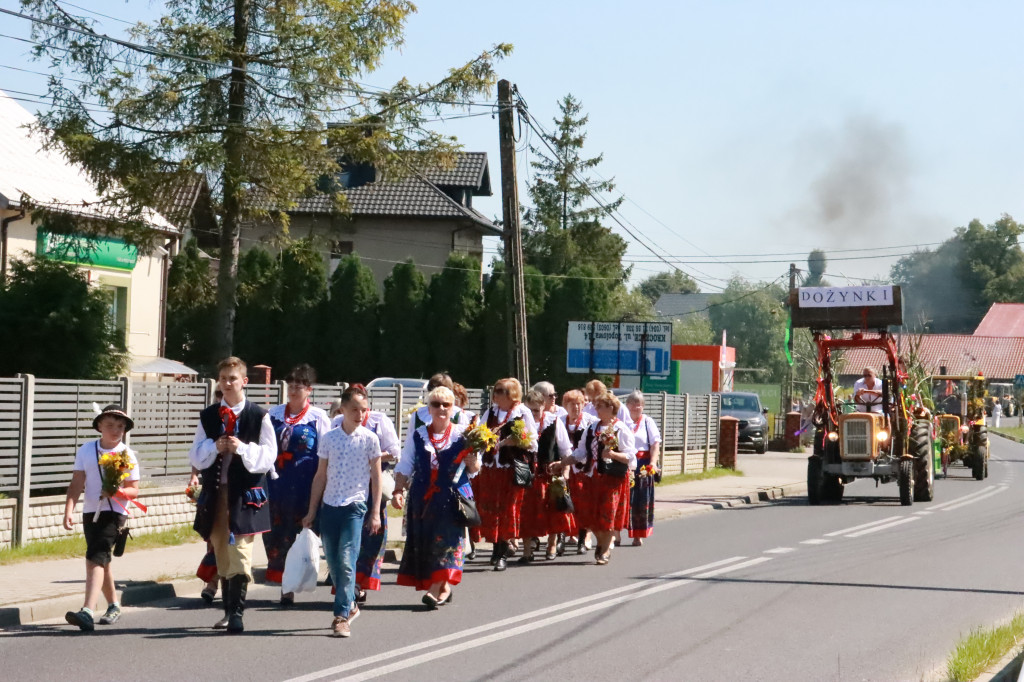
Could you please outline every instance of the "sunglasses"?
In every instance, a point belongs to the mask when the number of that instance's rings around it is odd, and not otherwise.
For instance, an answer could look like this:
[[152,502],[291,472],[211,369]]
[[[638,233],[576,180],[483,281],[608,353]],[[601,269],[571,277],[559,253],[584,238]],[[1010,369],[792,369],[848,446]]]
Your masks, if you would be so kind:
[[494,388],[492,392],[495,395],[503,395],[507,392],[505,388]]
[[452,407],[452,403],[448,402],[435,401],[431,401],[430,404],[431,407],[437,409],[447,409]]

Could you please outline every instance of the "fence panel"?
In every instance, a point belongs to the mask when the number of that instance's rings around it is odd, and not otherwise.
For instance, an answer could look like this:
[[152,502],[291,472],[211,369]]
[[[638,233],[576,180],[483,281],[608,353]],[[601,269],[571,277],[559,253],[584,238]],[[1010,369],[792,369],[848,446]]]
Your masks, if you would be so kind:
[[24,381],[20,379],[0,379],[0,491],[13,491],[18,489],[21,474],[19,460],[19,454],[22,435],[21,415],[24,386]]
[[329,412],[330,406],[333,401],[341,398],[343,391],[342,387],[334,385],[315,384],[310,397],[310,403]]
[[665,396],[666,406],[666,419],[664,424],[658,424],[662,431],[664,448],[670,450],[684,450],[685,442],[686,414],[685,410],[686,396],[671,394]]
[[200,411],[207,406],[208,386],[204,383],[177,383],[132,381],[131,386],[131,415],[135,423],[130,439],[130,445],[139,459],[143,477],[177,476],[190,473],[188,453],[195,435]]
[[124,402],[123,385],[120,381],[73,381],[36,379],[35,394],[35,408],[32,435],[33,439],[31,485],[32,489],[63,487],[70,481],[76,450],[84,443],[98,437],[91,424],[95,416],[94,403],[101,408],[107,404]]
[[275,383],[269,384],[254,384],[250,383],[245,388],[245,393],[246,399],[257,404],[266,409],[284,402],[285,398],[280,384]]

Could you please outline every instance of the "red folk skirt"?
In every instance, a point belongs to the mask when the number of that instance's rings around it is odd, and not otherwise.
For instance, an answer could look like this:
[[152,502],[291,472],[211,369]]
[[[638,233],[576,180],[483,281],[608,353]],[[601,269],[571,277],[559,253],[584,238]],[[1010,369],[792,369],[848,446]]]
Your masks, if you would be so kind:
[[513,469],[493,466],[484,466],[474,480],[473,489],[481,519],[480,533],[483,539],[491,543],[521,537],[520,528],[524,489],[515,485],[513,481]]
[[595,532],[608,531],[620,531],[627,528],[629,522],[630,498],[629,476],[616,477],[595,473],[590,477],[580,476],[583,480],[583,493],[580,500],[584,503],[582,514],[579,504],[576,505],[576,519],[579,526]]
[[546,475],[535,475],[532,487],[525,490],[522,508],[520,533],[522,538],[545,537],[551,534],[563,533],[573,535],[577,532],[573,515],[559,511],[553,502],[549,500],[548,493],[550,485],[550,477]]

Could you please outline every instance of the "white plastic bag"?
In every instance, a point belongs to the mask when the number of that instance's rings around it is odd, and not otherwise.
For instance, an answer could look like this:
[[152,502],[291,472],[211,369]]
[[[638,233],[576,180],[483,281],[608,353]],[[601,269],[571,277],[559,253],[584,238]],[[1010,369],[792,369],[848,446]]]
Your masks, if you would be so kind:
[[320,560],[321,539],[310,529],[303,529],[296,538],[286,557],[281,586],[282,594],[316,591]]

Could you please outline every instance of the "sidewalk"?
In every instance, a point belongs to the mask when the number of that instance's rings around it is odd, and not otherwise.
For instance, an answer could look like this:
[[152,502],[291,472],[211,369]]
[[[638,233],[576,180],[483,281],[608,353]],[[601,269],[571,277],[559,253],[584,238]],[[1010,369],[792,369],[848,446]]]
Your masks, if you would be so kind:
[[[725,508],[803,494],[806,489],[806,454],[769,453],[765,455],[740,455],[739,467],[745,476],[731,476],[659,487],[656,494],[656,519],[663,520]],[[84,559],[76,558],[20,563],[0,567],[0,628],[61,617],[67,610],[77,610],[81,605],[84,592]],[[129,552],[114,562],[114,572],[124,605],[134,605],[171,597],[197,597],[203,585],[194,575],[199,562],[205,552],[205,543],[198,541],[178,546]],[[253,543],[257,582],[261,582],[266,560],[262,542]],[[401,522],[392,518],[389,528],[388,540],[401,541]]]

